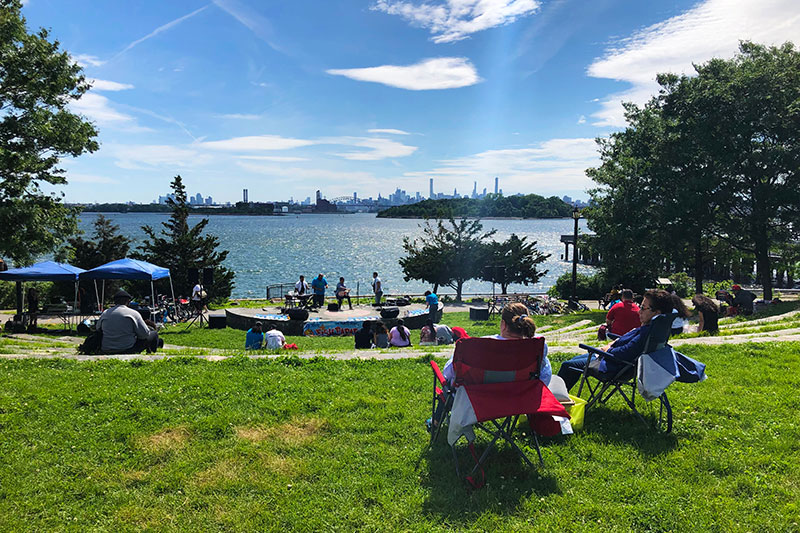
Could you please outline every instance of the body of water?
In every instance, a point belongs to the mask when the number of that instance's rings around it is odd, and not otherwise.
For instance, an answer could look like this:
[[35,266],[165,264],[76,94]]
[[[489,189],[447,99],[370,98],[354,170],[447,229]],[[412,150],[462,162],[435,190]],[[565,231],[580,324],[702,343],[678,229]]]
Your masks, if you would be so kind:
[[[330,293],[342,275],[355,294],[358,283],[360,295],[371,293],[372,271],[378,271],[384,285],[384,292],[390,294],[420,293],[431,287],[414,279],[405,283],[398,259],[404,255],[402,238],[422,236],[421,220],[377,218],[374,214],[329,214],[264,217],[211,215],[205,232],[218,236],[221,248],[230,251],[224,265],[235,272],[234,297],[252,298],[265,296],[265,288],[268,284],[295,282],[301,273],[309,280],[321,272],[327,277]],[[484,230],[496,229],[495,240],[505,240],[513,233],[537,242],[540,250],[551,255],[544,265],[548,272],[535,286],[511,286],[511,291],[543,292],[553,285],[558,276],[571,269],[571,264],[559,259],[565,250],[559,236],[573,233],[573,219],[495,220],[482,220]],[[133,240],[133,249],[146,237],[140,226],[149,225],[158,228],[170,215],[157,213],[112,213],[104,215],[121,228],[120,232]],[[471,279],[464,286],[465,293],[491,292],[492,284]],[[79,227],[91,236],[96,213],[83,213]],[[578,265],[579,272],[592,273],[592,267]],[[204,217],[192,215],[189,224],[195,224]],[[175,287],[177,293],[185,294],[191,289]],[[448,288],[441,288],[440,293],[455,292]],[[581,221],[582,231],[586,231],[585,221]]]

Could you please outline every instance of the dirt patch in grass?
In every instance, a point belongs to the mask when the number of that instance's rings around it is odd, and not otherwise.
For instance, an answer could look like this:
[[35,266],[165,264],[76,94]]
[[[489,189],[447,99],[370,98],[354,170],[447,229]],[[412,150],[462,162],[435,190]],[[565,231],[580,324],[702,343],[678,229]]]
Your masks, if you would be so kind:
[[300,465],[298,460],[281,454],[263,454],[261,457],[261,463],[264,469],[274,473],[288,477],[292,477],[298,474],[300,470]]
[[167,428],[148,436],[142,437],[139,442],[144,449],[151,452],[165,452],[176,451],[184,448],[191,436],[189,431],[186,427],[178,426],[180,427]]
[[194,477],[194,482],[198,487],[205,488],[214,487],[239,479],[243,471],[243,465],[232,459],[223,459],[206,469],[197,473]]
[[267,427],[248,427],[242,426],[235,428],[235,433],[239,438],[253,442],[273,441],[292,446],[297,446],[305,444],[316,438],[328,428],[328,424],[326,420],[319,418],[295,418],[287,422],[277,426]]
[[167,511],[156,508],[149,508],[133,505],[128,505],[120,508],[116,513],[117,518],[124,523],[131,524],[137,529],[142,529],[163,530],[170,521],[171,517],[167,515]]

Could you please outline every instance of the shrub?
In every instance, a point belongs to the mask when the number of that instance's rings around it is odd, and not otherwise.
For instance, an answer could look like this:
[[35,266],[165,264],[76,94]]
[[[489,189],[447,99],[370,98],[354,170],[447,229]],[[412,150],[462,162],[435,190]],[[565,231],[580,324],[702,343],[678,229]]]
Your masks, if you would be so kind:
[[[602,297],[606,291],[603,287],[604,283],[602,276],[599,274],[592,276],[578,273],[576,279],[576,297],[579,299],[597,299]],[[554,286],[548,290],[548,295],[554,297],[565,299],[571,298],[572,294],[572,276],[571,272],[564,272],[557,280]]]

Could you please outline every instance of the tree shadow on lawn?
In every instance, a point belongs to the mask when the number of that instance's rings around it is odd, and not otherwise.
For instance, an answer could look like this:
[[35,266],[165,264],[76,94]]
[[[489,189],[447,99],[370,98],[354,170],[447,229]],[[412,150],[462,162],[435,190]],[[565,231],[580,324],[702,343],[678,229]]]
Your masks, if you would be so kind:
[[[498,443],[483,464],[487,482],[483,488],[475,490],[457,476],[452,453],[444,435],[436,443],[422,452],[422,459],[427,460],[427,468],[421,467],[421,484],[428,489],[429,496],[422,506],[426,514],[439,516],[447,523],[471,524],[486,511],[502,514],[513,514],[519,511],[520,507],[534,495],[541,497],[561,493],[555,475],[546,469],[548,461],[557,461],[557,457],[547,451],[550,444],[560,444],[559,439],[547,439],[541,446],[545,464],[544,470],[538,466],[538,457],[533,446],[522,448],[535,466],[531,468],[522,460],[517,452],[505,443]],[[467,475],[475,464],[463,440],[455,446],[462,477]],[[485,450],[490,440],[479,437],[475,445],[478,456]],[[517,444],[527,444],[526,438],[521,440]]]

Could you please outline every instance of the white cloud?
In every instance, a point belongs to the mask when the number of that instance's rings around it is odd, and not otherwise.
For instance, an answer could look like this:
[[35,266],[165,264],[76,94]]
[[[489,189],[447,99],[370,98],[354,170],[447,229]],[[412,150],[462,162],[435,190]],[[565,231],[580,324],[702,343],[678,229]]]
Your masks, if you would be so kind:
[[630,89],[611,95],[602,100],[600,112],[594,114],[598,126],[624,126],[623,112],[620,104],[622,100],[643,103],[658,91],[655,74],[666,72],[689,74],[694,72],[692,63],[702,63],[714,57],[732,57],[738,49],[739,40],[750,40],[764,44],[780,44],[786,41],[800,42],[800,11],[795,0],[764,0],[757,2],[742,0],[706,0],[684,13],[643,29],[606,50],[605,55],[592,63],[587,70],[590,76],[627,82],[633,85]]
[[82,67],[91,66],[96,67],[104,65],[106,61],[100,59],[96,56],[85,54],[72,55],[72,59],[76,62]]
[[512,23],[518,18],[532,14],[539,9],[540,3],[536,0],[446,0],[442,3],[430,4],[426,3],[418,4],[402,0],[378,0],[370,9],[393,15],[398,15],[415,26],[428,29],[433,36],[432,40],[437,43],[453,42],[467,38],[471,34],[487,29]]
[[214,150],[248,152],[270,150],[283,150],[312,145],[315,141],[300,139],[288,138],[275,135],[263,135],[259,136],[248,136],[216,141],[209,141],[198,143],[196,146]]
[[577,124],[581,125],[586,123],[586,119],[585,115],[581,115],[578,120],[577,123]]
[[369,129],[368,132],[371,133],[379,133],[399,135],[409,135],[411,134],[402,130],[394,129]]
[[473,85],[482,81],[475,68],[467,58],[447,57],[426,59],[415,64],[406,66],[392,65],[385,65],[376,67],[347,69],[330,69],[325,72],[335,75],[341,75],[355,80],[379,83],[394,87],[411,90],[433,90],[457,88]]
[[273,41],[271,25],[268,19],[267,19],[251,8],[236,0],[212,0],[215,5],[250,30],[252,33],[265,42],[276,51],[283,52],[277,44]]
[[404,176],[422,178],[437,178],[436,186],[437,190],[449,190],[456,186],[463,185],[466,180],[487,180],[491,177],[499,176],[502,188],[508,193],[514,191],[528,191],[538,194],[547,195],[556,194],[562,191],[584,190],[593,184],[585,174],[586,169],[600,164],[595,140],[588,138],[575,138],[573,139],[552,139],[533,147],[491,150],[456,159],[439,161],[439,166],[430,170],[406,173]]
[[231,114],[224,114],[218,115],[219,118],[237,120],[256,120],[261,118],[261,116],[257,114],[242,114],[235,113]]
[[364,161],[372,161],[390,158],[404,157],[410,155],[417,150],[417,147],[405,145],[399,142],[387,139],[379,138],[345,137],[335,137],[331,138],[320,139],[320,143],[327,144],[335,144],[352,146],[367,149],[363,150],[337,153],[335,155],[349,160]]
[[188,14],[173,20],[157,28],[150,33],[130,43],[121,51],[114,56],[117,57],[121,55],[145,41],[165,31],[198,14],[208,8],[208,4]]
[[131,84],[121,83],[107,80],[91,79],[86,80],[92,85],[92,90],[99,91],[118,91],[132,89],[135,87]]
[[70,107],[77,113],[84,115],[95,122],[100,125],[125,126],[135,126],[136,120],[131,116],[118,111],[111,107],[110,102],[106,97],[90,91],[86,93],[78,100],[70,104]]
[[238,156],[238,159],[243,160],[267,161],[274,162],[294,162],[305,161],[308,159],[303,157],[281,156],[260,156],[247,155],[243,156]]
[[103,147],[99,155],[109,155],[116,159],[115,163],[119,168],[136,169],[155,167],[169,169],[196,167],[211,162],[212,158],[193,149],[169,145],[119,145],[111,144]]

